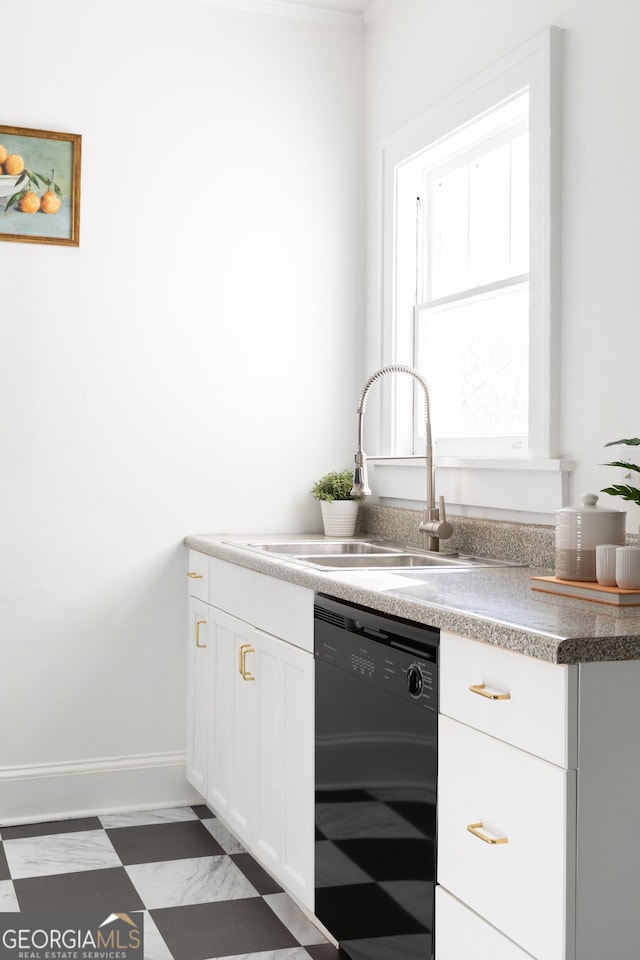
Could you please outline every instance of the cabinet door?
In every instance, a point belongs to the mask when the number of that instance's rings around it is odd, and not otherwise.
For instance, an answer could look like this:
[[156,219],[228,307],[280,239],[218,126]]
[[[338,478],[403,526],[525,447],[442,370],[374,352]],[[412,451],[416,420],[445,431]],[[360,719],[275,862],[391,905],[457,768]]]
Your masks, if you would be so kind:
[[438,827],[438,883],[539,960],[562,960],[573,955],[573,918],[575,909],[575,771],[566,771],[446,717],[440,717],[439,736]]
[[253,833],[253,845],[255,854],[289,891],[312,910],[313,906],[313,852],[314,846],[313,681],[314,663],[312,655],[292,645],[258,631],[254,631],[254,652],[248,655],[247,661],[255,678],[257,758],[258,766],[258,801]]
[[449,894],[439,885],[436,889],[436,920],[435,924],[436,950],[435,954],[438,960],[464,960],[464,958],[477,958],[477,960],[532,960],[531,955],[525,952]]
[[260,631],[212,607],[210,632],[211,680],[211,724],[207,799],[215,810],[253,854],[296,897],[311,908],[313,904],[314,783],[313,748],[313,655]]
[[187,668],[188,683],[187,696],[187,779],[205,798],[207,786],[208,734],[209,724],[209,683],[208,679],[210,615],[213,611],[207,604],[194,597],[189,597],[189,614]]
[[255,681],[250,678],[250,652],[253,648],[254,629],[248,624],[211,607],[210,648],[210,690],[211,700],[207,799],[238,837],[249,846],[257,794],[257,761]]

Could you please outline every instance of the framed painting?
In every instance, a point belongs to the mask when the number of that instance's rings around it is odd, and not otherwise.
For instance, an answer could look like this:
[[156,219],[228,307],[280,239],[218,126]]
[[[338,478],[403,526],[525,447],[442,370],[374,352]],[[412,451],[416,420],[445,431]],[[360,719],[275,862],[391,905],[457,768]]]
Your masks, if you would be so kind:
[[79,135],[0,125],[0,240],[79,246],[81,139]]

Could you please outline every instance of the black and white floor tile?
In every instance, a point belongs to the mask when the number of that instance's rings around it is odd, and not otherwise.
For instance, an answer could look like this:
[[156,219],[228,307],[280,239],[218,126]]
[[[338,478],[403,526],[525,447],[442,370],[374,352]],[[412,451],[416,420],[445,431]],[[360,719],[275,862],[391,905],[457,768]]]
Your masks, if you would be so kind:
[[145,960],[337,960],[346,956],[327,941],[290,898],[204,805],[0,828],[0,912],[106,909],[126,913],[143,912],[144,919]]

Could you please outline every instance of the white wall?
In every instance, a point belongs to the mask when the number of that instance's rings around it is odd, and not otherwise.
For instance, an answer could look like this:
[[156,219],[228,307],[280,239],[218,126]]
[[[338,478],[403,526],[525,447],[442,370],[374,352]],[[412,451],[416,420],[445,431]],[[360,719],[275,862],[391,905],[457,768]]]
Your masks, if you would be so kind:
[[[307,492],[319,474],[351,463],[356,425],[355,410],[363,372],[360,355],[363,277],[362,234],[363,34],[357,25],[271,17],[184,0],[61,0],[53,8],[42,0],[0,0],[3,38],[2,124],[81,133],[83,142],[80,249],[11,242],[0,243],[0,434],[2,438],[0,570],[0,821],[110,806],[183,800],[185,576],[184,535],[190,532],[319,530],[319,508]],[[143,771],[100,787],[103,758],[130,758]],[[118,760],[105,765],[121,771],[127,764]]]
[[[447,0],[377,0],[366,22],[366,114],[362,106],[363,34],[355,25],[273,17],[185,0],[60,0],[53,11],[44,1],[0,0],[3,38],[29,35],[29,43],[4,43],[0,123],[83,134],[81,248],[0,242],[0,656],[0,821],[123,803],[173,801],[181,791],[183,739],[184,533],[319,529],[319,510],[306,491],[320,473],[351,463],[357,396],[376,360],[359,356],[363,333],[362,128],[367,122],[368,310],[377,310],[379,287],[379,147],[394,131],[551,23],[565,28],[565,101],[562,222],[563,252],[561,455],[578,461],[572,497],[620,479],[601,464],[606,440],[637,434],[640,276],[640,132],[634,121],[640,77],[640,8],[635,0]],[[636,508],[628,508],[632,531],[640,521]]]
[[[606,452],[602,446],[609,440],[639,435],[638,370],[640,331],[636,310],[640,299],[640,182],[638,171],[640,129],[636,121],[640,66],[637,50],[640,33],[640,6],[636,0],[498,0],[449,0],[445,3],[428,3],[423,0],[378,0],[367,19],[368,260],[370,265],[367,308],[373,316],[379,309],[379,160],[381,144],[395,131],[548,26],[564,27],[564,125],[563,129],[561,367],[560,448],[555,455],[575,459],[578,465],[571,483],[570,502],[578,502],[579,494],[621,481],[622,471],[601,466],[606,460],[617,459],[624,448]],[[640,510],[603,494],[600,500],[607,505],[628,510],[628,530],[637,532]],[[369,366],[375,365],[376,344],[370,344]]]

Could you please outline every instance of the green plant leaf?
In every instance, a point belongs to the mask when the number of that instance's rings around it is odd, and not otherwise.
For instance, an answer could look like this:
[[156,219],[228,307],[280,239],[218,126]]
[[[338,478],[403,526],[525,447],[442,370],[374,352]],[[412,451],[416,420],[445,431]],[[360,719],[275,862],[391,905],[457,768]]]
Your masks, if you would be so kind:
[[637,504],[640,504],[640,489],[627,485],[614,485],[603,489],[600,491],[614,496],[618,496],[627,501],[631,501]]
[[10,198],[6,205],[4,213],[6,214],[10,207],[18,202],[28,191],[25,189],[14,194]]
[[18,186],[27,178],[27,171],[23,171],[18,178],[15,185]]
[[635,465],[629,462],[623,461],[614,461],[603,464],[607,466],[618,467],[629,470],[640,472],[640,466]]
[[62,191],[57,184],[53,184],[54,190],[56,194],[62,201],[64,198]]
[[640,438],[632,438],[628,439],[622,439],[606,443],[604,446],[607,447],[618,445],[640,446]]
[[359,501],[363,499],[362,497],[351,497],[350,491],[353,485],[353,472],[348,470],[337,472],[331,472],[325,475],[312,485],[311,493],[315,499],[330,502],[334,500],[349,500],[351,499]]

